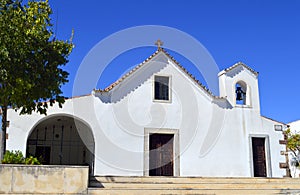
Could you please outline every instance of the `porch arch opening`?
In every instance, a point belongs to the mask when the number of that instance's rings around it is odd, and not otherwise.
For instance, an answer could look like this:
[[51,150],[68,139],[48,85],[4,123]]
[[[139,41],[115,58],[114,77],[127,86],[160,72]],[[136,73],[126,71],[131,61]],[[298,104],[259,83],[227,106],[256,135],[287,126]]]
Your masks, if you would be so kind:
[[38,158],[43,164],[50,165],[88,165],[90,169],[90,174],[93,174],[95,144],[94,137],[92,133],[92,129],[83,121],[72,116],[66,115],[54,115],[45,118],[37,123],[33,128],[27,139],[26,152],[26,156],[32,155]]

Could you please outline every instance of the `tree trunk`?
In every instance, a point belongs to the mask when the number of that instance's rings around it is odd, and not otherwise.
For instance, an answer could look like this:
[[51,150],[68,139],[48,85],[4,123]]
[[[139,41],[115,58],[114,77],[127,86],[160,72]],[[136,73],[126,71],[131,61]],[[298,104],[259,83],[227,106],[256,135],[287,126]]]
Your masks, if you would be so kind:
[[1,140],[1,145],[0,150],[1,148],[0,155],[0,163],[1,163],[5,153],[6,149],[6,136],[7,120],[7,106],[2,106],[2,123]]

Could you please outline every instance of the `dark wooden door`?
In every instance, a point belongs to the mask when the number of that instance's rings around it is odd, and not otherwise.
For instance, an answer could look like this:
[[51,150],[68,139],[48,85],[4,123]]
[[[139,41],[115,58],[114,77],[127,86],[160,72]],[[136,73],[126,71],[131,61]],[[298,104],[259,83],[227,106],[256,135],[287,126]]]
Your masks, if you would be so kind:
[[152,134],[150,135],[149,144],[149,150],[150,148],[149,155],[149,175],[152,176],[173,176],[173,141],[174,135],[172,134]]
[[254,177],[265,177],[267,176],[266,165],[265,145],[265,138],[252,138],[252,142],[253,158],[254,173]]

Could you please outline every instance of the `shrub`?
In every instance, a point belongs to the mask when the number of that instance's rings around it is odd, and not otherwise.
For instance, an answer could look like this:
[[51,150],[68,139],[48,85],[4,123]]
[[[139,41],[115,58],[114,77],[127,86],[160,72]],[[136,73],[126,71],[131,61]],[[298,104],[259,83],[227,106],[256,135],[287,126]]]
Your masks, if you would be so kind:
[[6,152],[3,158],[2,163],[5,164],[23,164],[25,163],[25,159],[21,151],[6,151]]
[[40,165],[41,164],[37,158],[32,156],[30,156],[25,159],[25,164],[30,165]]
[[39,160],[36,157],[30,156],[26,158],[23,155],[21,151],[6,151],[6,152],[3,158],[2,163],[5,164],[20,164],[35,165],[39,165],[41,164]]

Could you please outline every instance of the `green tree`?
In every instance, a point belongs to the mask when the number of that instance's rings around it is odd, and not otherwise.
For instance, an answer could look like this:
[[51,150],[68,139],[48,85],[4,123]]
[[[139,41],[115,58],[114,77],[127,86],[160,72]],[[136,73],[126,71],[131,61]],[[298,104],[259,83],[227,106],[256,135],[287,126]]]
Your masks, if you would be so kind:
[[61,86],[68,81],[68,73],[61,68],[69,61],[67,59],[71,52],[73,47],[71,39],[67,41],[57,40],[53,33],[50,16],[52,11],[49,5],[48,0],[44,1],[30,1],[26,4],[22,4],[21,0],[0,0],[0,105],[2,109],[2,133],[0,159],[2,159],[6,149],[7,108],[20,109],[20,114],[29,114],[33,112],[37,112],[41,114],[46,114],[48,105],[52,106],[56,101],[61,107],[65,99],[62,95]]
[[296,133],[292,133],[290,129],[287,129],[285,132],[285,133],[287,136],[287,146],[288,150],[292,152],[294,156],[297,161],[298,167],[300,163],[300,160],[298,156],[300,155],[300,134]]

